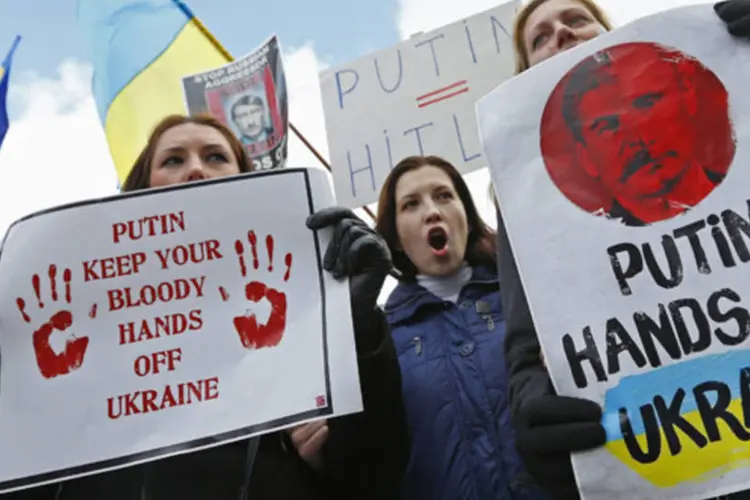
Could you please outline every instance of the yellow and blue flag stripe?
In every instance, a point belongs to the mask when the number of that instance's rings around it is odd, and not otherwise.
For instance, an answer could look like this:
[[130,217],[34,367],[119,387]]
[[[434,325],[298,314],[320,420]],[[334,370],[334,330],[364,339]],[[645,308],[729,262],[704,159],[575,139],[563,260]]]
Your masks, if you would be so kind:
[[17,47],[21,40],[21,36],[16,36],[10,49],[0,67],[0,146],[2,145],[9,128],[9,120],[7,106],[7,96],[11,69],[15,52]]
[[91,49],[94,72],[92,86],[98,111],[120,182],[124,181],[153,128],[164,116],[175,113],[186,114],[181,81],[181,77],[222,66],[231,60],[231,56],[222,48],[194,15],[186,4],[178,0],[78,0],[78,21]]
[[[720,354],[714,354],[658,368],[643,374],[626,376],[605,393],[603,423],[607,433],[607,448],[621,462],[651,484],[660,488],[669,488],[685,483],[700,482],[722,475],[735,468],[747,467],[750,461],[750,349],[740,349]],[[638,458],[631,452],[630,447],[639,448]],[[623,428],[624,416],[624,411],[630,426]],[[650,455],[646,461],[641,453]]]

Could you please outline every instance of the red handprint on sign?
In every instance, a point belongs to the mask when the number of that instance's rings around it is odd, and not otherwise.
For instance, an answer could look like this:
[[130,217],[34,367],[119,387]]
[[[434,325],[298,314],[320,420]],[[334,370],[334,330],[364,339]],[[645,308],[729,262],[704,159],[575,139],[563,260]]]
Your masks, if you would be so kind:
[[[245,287],[245,296],[247,300],[256,303],[266,298],[271,306],[271,312],[265,325],[259,323],[254,313],[248,313],[234,318],[233,323],[243,346],[248,349],[256,349],[266,347],[273,347],[279,344],[282,338],[286,325],[287,299],[286,294],[259,281],[249,281]],[[248,268],[245,257],[245,246],[241,240],[236,240],[235,245],[241,272],[243,279],[248,277]],[[258,270],[260,266],[257,248],[257,237],[254,231],[249,231],[247,236],[253,259],[252,265],[254,270]],[[266,238],[266,245],[268,252],[268,273],[274,272],[273,260],[274,238],[269,234]],[[288,253],[284,256],[285,270],[283,277],[284,282],[289,280],[292,262],[292,254]],[[224,301],[229,300],[229,295],[224,288],[219,288],[221,295]]]
[[[38,367],[43,377],[48,379],[67,374],[77,369],[83,364],[84,358],[89,342],[89,337],[75,337],[71,332],[65,343],[65,349],[61,352],[56,354],[50,343],[50,338],[54,332],[67,332],[74,322],[71,310],[61,309],[50,315],[49,319],[33,332],[33,346]],[[57,268],[53,263],[48,270],[51,302],[56,303],[60,297],[57,287]],[[62,276],[64,290],[62,296],[66,304],[71,305],[71,269],[64,269]],[[45,308],[45,303],[41,300],[40,279],[39,274],[34,274],[31,280],[38,306],[40,310]],[[26,302],[21,298],[17,298],[16,303],[25,323],[31,323],[31,318],[26,311]],[[96,317],[96,305],[91,308],[90,317]]]

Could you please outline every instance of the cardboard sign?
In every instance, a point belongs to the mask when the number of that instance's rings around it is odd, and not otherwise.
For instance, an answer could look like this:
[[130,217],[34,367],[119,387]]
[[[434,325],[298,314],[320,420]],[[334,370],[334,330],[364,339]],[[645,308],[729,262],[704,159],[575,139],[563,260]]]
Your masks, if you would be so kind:
[[322,96],[335,190],[339,204],[353,208],[375,202],[385,177],[400,160],[409,155],[440,155],[465,173],[487,166],[481,151],[473,109],[475,101],[513,74],[512,23],[518,2],[513,0],[468,18],[420,35],[389,48],[322,72],[320,76]]
[[547,60],[492,92],[477,104],[478,122],[503,216],[547,364],[559,394],[591,399],[603,405],[607,445],[572,457],[583,499],[620,499],[701,500],[750,488],[750,273],[750,199],[747,186],[750,181],[750,98],[746,89],[750,71],[750,43],[730,36],[710,4],[677,9],[642,19]]
[[0,492],[121,467],[238,440],[316,418],[335,416],[362,410],[347,284],[334,281],[320,265],[331,231],[311,232],[305,225],[306,216],[334,203],[327,174],[318,169],[290,169],[243,175],[93,200],[40,212],[16,222],[6,234],[0,257]]

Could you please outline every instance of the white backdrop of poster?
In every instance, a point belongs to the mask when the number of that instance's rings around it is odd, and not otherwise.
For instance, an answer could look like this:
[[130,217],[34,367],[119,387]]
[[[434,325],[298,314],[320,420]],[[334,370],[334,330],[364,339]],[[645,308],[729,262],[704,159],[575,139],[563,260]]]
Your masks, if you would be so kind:
[[[320,265],[331,231],[311,232],[305,225],[306,216],[335,202],[327,173],[319,169],[288,169],[233,177],[94,200],[37,213],[15,223],[4,238],[0,262],[0,492],[102,471],[233,441],[313,419],[362,411],[362,405],[349,305],[348,284],[335,281]],[[278,197],[287,200],[279,211]]]
[[699,500],[750,488],[750,267],[750,199],[748,188],[750,181],[750,95],[746,92],[750,71],[750,42],[731,37],[708,3],[671,11],[637,21],[541,63],[523,75],[502,85],[477,103],[479,129],[505,223],[548,367],[559,394],[587,398],[602,403],[607,446],[572,456],[583,499]]
[[343,65],[326,70],[320,74],[322,96],[331,163],[337,199],[340,205],[354,208],[375,202],[383,182],[392,168],[406,156],[423,154],[443,156],[465,173],[487,166],[482,154],[473,110],[475,101],[513,74],[513,55],[511,37],[512,23],[518,2],[514,0],[463,20],[458,21]]

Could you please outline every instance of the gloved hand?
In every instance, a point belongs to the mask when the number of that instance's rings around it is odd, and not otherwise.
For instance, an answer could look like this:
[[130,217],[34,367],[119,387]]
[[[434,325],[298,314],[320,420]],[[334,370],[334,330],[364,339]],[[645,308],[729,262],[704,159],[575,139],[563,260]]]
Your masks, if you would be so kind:
[[729,33],[734,36],[741,37],[750,38],[750,0],[729,0],[719,2],[714,5],[714,9],[717,14],[727,25]]
[[386,277],[392,267],[391,254],[383,239],[351,210],[339,207],[329,207],[309,216],[306,222],[307,227],[313,230],[329,227],[333,227],[333,235],[324,256],[323,265],[324,269],[332,273],[335,279],[350,278],[351,306],[358,352],[370,352],[380,346],[380,322],[376,316],[377,300]]
[[567,500],[574,500],[579,498],[570,456],[571,452],[595,448],[603,445],[606,441],[606,432],[601,424],[602,412],[601,407],[594,402],[586,399],[550,395],[539,397],[530,401],[521,408],[515,420],[516,440],[517,447],[527,470],[542,488],[555,498]]

